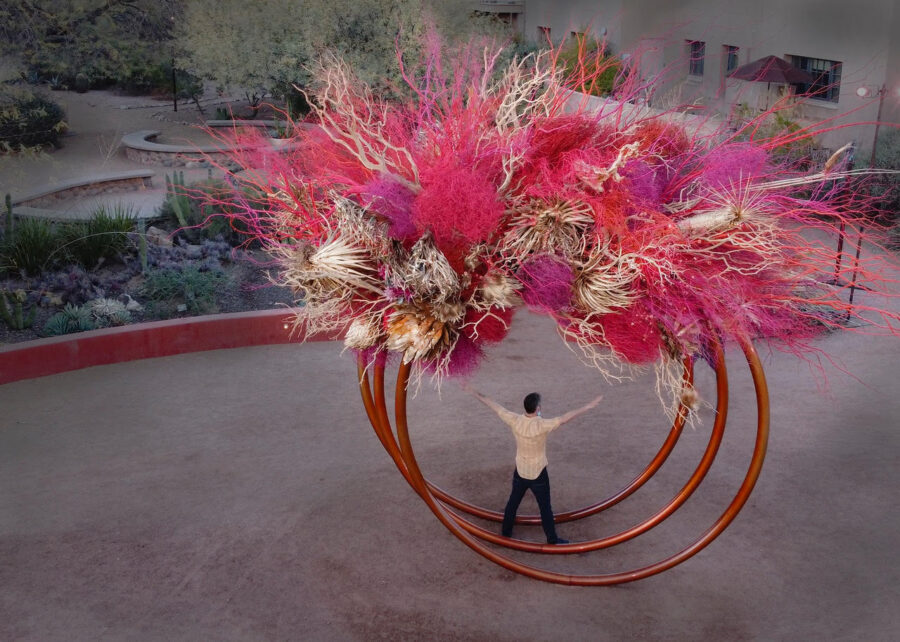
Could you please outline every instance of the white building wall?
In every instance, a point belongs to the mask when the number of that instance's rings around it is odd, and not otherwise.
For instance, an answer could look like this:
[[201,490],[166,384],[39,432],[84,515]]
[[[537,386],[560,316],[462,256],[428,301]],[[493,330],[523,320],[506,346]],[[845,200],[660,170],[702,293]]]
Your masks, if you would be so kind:
[[[839,101],[835,103],[811,99],[801,109],[800,115],[816,121],[836,117],[842,122],[875,121],[880,87],[888,87],[881,120],[896,121],[900,112],[900,9],[898,0],[675,0],[526,0],[523,31],[527,37],[535,39],[540,26],[549,26],[554,42],[590,24],[598,37],[606,28],[606,36],[614,52],[641,52],[641,73],[646,76],[658,74],[664,79],[652,101],[663,106],[693,102],[726,115],[734,102],[744,102],[755,108],[764,108],[777,100],[777,85],[767,93],[766,83],[752,83],[724,78],[723,46],[739,46],[739,66],[770,54],[785,58],[794,55],[842,62],[842,72]],[[870,146],[875,127],[863,125],[820,137],[820,143],[827,147],[837,147],[850,139],[856,139],[863,153]],[[688,77],[688,39],[707,43],[703,78]],[[856,92],[864,86],[873,96],[861,99]]]

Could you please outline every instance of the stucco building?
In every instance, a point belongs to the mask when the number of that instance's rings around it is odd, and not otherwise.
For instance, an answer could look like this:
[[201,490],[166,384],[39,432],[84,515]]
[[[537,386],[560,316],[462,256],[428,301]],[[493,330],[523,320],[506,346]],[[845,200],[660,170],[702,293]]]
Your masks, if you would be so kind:
[[[727,77],[732,69],[768,55],[779,56],[810,72],[816,79],[817,94],[797,108],[797,118],[818,121],[834,118],[836,123],[875,121],[880,107],[882,122],[900,122],[900,3],[896,0],[859,0],[852,2],[833,0],[526,0],[506,2],[492,1],[480,2],[482,9],[503,15],[526,39],[559,41],[581,32],[605,39],[614,54],[634,57],[642,77],[658,77],[657,88],[647,99],[656,106],[665,107],[695,103],[699,109],[711,109],[727,118],[733,104],[743,103],[750,109],[764,109],[774,103],[790,86],[734,80]],[[871,146],[875,128],[870,123],[819,137],[820,145],[835,148],[854,138],[864,159]]]

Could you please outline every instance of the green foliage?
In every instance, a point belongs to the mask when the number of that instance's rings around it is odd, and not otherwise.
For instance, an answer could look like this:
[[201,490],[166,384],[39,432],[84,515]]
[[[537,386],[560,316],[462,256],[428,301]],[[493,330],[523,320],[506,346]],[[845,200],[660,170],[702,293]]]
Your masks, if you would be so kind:
[[292,86],[308,87],[311,81],[308,67],[326,51],[341,55],[361,79],[381,94],[390,94],[403,85],[397,61],[397,49],[401,50],[408,65],[420,59],[424,33],[432,24],[449,41],[467,42],[475,35],[502,36],[505,29],[497,20],[472,11],[472,3],[466,0],[309,0],[303,2],[284,0],[250,3],[243,0],[194,0],[184,5],[184,19],[176,26],[175,35],[180,48],[177,64],[222,86],[246,91],[247,97],[269,95],[286,100],[290,114],[302,113],[306,106]]
[[560,50],[557,63],[563,70],[564,79],[568,86],[582,93],[597,96],[609,96],[613,91],[625,70],[621,60],[610,54],[605,43],[593,37],[578,36],[573,38]]
[[11,194],[6,193],[5,198],[5,220],[4,231],[6,239],[10,239],[14,232],[14,224]]
[[31,327],[34,321],[36,313],[36,307],[32,306],[29,311],[25,312],[26,292],[23,290],[16,290],[15,292],[9,293],[0,290],[0,316],[10,329],[15,330],[23,330]]
[[131,322],[131,313],[127,310],[125,305],[116,299],[105,298],[101,297],[90,301],[83,306],[89,310],[94,320],[97,327],[119,326]]
[[146,218],[138,218],[137,221],[138,245],[138,251],[142,274],[146,274],[148,271],[148,245],[146,233]]
[[188,220],[190,215],[191,201],[185,186],[183,172],[175,171],[171,179],[167,173],[165,180],[167,194],[166,203],[179,224],[183,229],[189,226]]
[[[239,202],[233,188],[223,180],[209,179],[185,186],[183,180],[183,174],[176,173],[174,181],[166,177],[167,198],[159,209],[160,216],[172,219],[191,236],[195,237],[199,234],[213,240],[219,237],[232,244],[238,244],[246,240],[247,236],[238,222],[230,216],[244,210]],[[245,190],[244,197],[249,201],[253,201],[252,194]]]
[[[883,211],[884,224],[888,226],[888,244],[894,249],[900,250],[900,174],[889,174],[876,177],[872,192],[876,199],[876,205]],[[881,127],[878,138],[874,166],[878,168],[900,171],[900,129]]]
[[49,222],[43,219],[25,218],[17,222],[14,234],[5,238],[3,245],[0,249],[0,267],[10,271],[21,271],[34,276],[58,263],[62,256],[60,252],[61,243],[59,235],[55,227]]
[[94,268],[103,261],[113,259],[122,254],[128,246],[128,233],[134,230],[135,220],[132,207],[119,204],[110,209],[101,205],[88,220],[71,223],[62,229],[63,248],[68,259],[88,269]]
[[5,91],[0,97],[0,153],[16,151],[49,144],[59,147],[59,137],[66,130],[65,115],[61,107],[55,102],[41,95],[26,91]]
[[214,311],[216,293],[229,281],[222,272],[203,271],[193,266],[188,266],[181,269],[166,268],[150,271],[146,276],[142,294],[156,303],[175,307],[179,302],[184,304],[190,313],[196,314]]
[[128,77],[130,68],[146,65],[146,61],[161,62],[172,53],[168,44],[172,25],[178,20],[182,3],[177,0],[40,0],[5,0],[0,6],[0,52],[18,56],[31,77],[45,81],[55,79],[59,85],[74,86],[77,74],[83,74],[91,86],[103,86]]
[[[116,79],[117,86],[126,93],[137,95],[154,95],[171,97],[173,92],[172,81],[172,60],[169,56],[161,60],[149,59],[137,60],[127,66],[120,77]],[[203,90],[202,80],[187,71],[176,68],[175,73],[175,87],[178,98],[190,99],[201,94]]]
[[70,304],[66,304],[65,308],[51,317],[46,323],[43,328],[43,334],[47,336],[57,336],[72,333],[86,331],[96,329],[96,325],[90,310],[84,306],[77,306]]
[[[735,140],[740,141],[752,140],[761,141],[777,139],[798,131],[801,127],[795,120],[796,115],[794,109],[787,108],[760,114],[744,102],[733,107],[732,120],[739,129],[735,136]],[[812,153],[816,146],[815,140],[804,138],[777,146],[771,151],[772,158],[780,162],[803,169],[809,165]]]

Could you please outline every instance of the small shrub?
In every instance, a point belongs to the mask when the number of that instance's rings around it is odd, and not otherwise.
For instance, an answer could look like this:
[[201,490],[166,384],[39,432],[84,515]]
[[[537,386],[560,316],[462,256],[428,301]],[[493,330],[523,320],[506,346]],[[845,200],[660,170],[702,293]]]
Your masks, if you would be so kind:
[[78,73],[75,77],[74,88],[77,93],[83,93],[87,92],[90,88],[90,80],[85,73]]
[[[220,238],[234,246],[249,240],[250,234],[234,214],[244,211],[244,207],[235,193],[234,188],[221,179],[210,179],[185,186],[176,172],[175,178],[171,180],[167,177],[167,198],[160,207],[158,212],[160,216],[168,219],[182,228],[185,236],[192,240],[197,240],[200,236],[210,239]],[[246,190],[243,196],[248,202],[252,202],[253,194]]]
[[96,323],[99,327],[116,326],[123,325],[131,321],[131,313],[126,309],[126,305],[115,299],[101,297],[88,302],[85,306],[91,313]]
[[[126,94],[139,95],[172,96],[172,63],[170,58],[159,61],[154,61],[143,58],[137,58],[128,62],[127,67],[114,79],[118,87]],[[175,83],[178,98],[190,99],[201,94],[203,90],[202,80],[188,72],[184,70],[176,68],[175,73]]]
[[129,244],[128,234],[135,228],[135,219],[132,208],[128,206],[118,205],[111,210],[103,206],[97,209],[88,220],[70,224],[63,229],[64,247],[67,257],[72,261],[88,269],[94,268],[102,262],[115,258],[124,252]]
[[0,102],[0,146],[8,152],[31,148],[48,144],[59,147],[59,137],[67,129],[62,108],[55,102],[43,96],[26,91],[6,95]]
[[179,302],[184,304],[189,312],[196,314],[214,311],[216,294],[228,281],[227,277],[221,272],[210,270],[204,271],[195,266],[188,266],[181,269],[167,268],[151,270],[146,277],[142,294],[156,303],[176,306]]
[[34,276],[52,267],[62,259],[60,236],[54,226],[46,220],[31,218],[24,218],[16,221],[14,234],[4,240],[3,246],[0,250],[0,266],[9,271],[19,271]]
[[67,304],[64,309],[51,317],[46,323],[43,328],[43,334],[47,336],[57,336],[77,332],[92,330],[96,328],[91,312],[86,307]]
[[[872,189],[872,193],[876,200],[876,205],[883,213],[881,223],[888,227],[888,244],[892,249],[900,250],[900,174],[884,174],[876,177]],[[892,128],[882,127],[878,138],[875,159],[875,167],[892,170],[900,171],[900,131]]]

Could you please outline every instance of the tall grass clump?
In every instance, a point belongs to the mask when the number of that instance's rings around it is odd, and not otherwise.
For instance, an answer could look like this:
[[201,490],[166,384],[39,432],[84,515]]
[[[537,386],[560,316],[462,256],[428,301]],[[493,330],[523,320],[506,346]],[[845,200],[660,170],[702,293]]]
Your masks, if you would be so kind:
[[118,204],[110,208],[102,206],[96,209],[88,220],[72,223],[63,228],[64,249],[68,259],[88,269],[94,268],[103,262],[117,258],[128,248],[129,242],[128,234],[134,230],[136,219],[131,205]]

